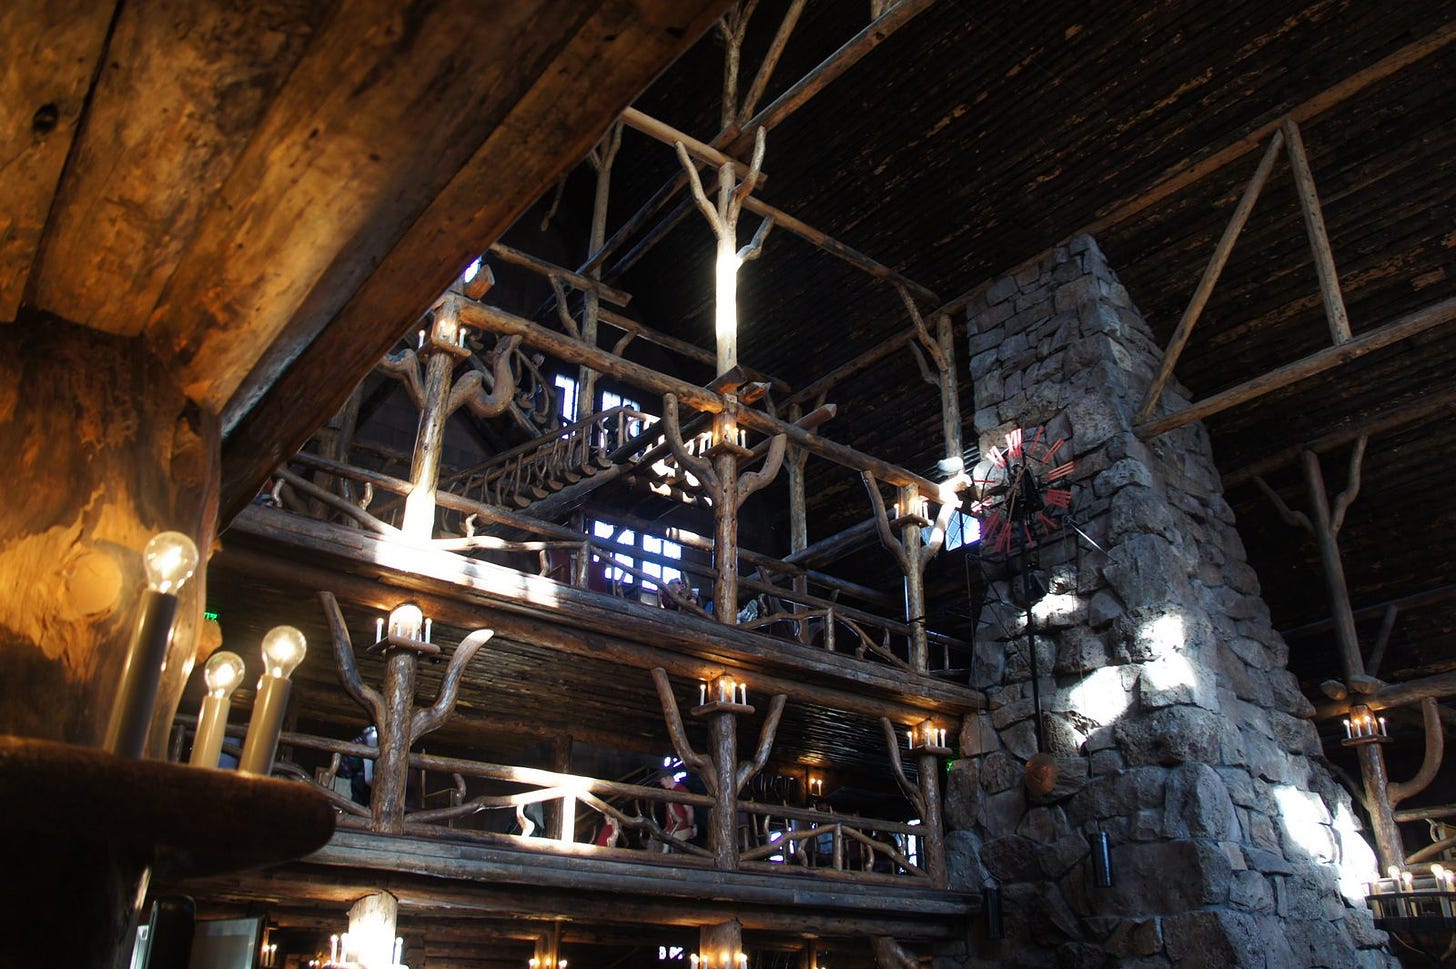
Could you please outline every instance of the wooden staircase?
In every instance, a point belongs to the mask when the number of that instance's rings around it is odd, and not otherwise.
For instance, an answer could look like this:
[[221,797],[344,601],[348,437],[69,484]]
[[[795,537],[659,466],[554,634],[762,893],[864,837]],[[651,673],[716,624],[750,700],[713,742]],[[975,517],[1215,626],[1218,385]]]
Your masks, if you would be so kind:
[[699,502],[695,483],[675,464],[661,433],[654,427],[658,418],[629,407],[616,407],[553,431],[442,479],[440,489],[476,501],[516,510],[530,510],[542,518],[553,518],[568,511],[596,489],[627,474],[646,471],[653,489],[664,495],[686,502]]

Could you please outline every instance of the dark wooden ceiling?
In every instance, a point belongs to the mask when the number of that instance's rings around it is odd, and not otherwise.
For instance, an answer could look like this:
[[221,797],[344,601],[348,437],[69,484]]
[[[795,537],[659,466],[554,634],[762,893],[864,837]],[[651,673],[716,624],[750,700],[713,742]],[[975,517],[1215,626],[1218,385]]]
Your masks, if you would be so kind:
[[[1300,119],[1355,336],[1454,295],[1456,287],[1456,8],[1449,4],[1370,5],[1351,2],[1041,4],[1032,17],[1022,7],[946,1],[931,5],[768,135],[761,197],[950,300],[1090,227],[1160,341],[1167,342],[1264,147],[1267,130],[1287,113]],[[1446,325],[1207,420],[1219,465],[1278,626],[1292,631],[1328,615],[1313,541],[1289,528],[1241,471],[1272,455],[1448,391],[1456,370],[1456,327]],[[1175,374],[1197,400],[1328,345],[1316,278],[1287,163],[1281,159]],[[1451,409],[1430,407],[1424,418],[1375,436],[1366,455],[1363,488],[1341,535],[1356,609],[1450,584],[1456,557],[1456,512],[1444,493],[1456,449]],[[909,321],[894,291],[781,229],[771,235],[762,258],[740,271],[741,358],[799,388],[905,328]],[[902,351],[830,393],[842,410],[824,433],[918,471],[939,457],[938,408],[908,353]],[[634,311],[647,322],[707,347],[712,341],[712,235],[692,211],[661,243],[615,281],[635,294]],[[722,39],[710,33],[638,100],[637,106],[707,141],[717,132]],[[1384,670],[1391,675],[1456,667],[1452,605],[1439,601],[1401,612]],[[770,100],[865,24],[859,6],[810,0],[764,100]],[[677,166],[669,150],[629,130],[615,180],[609,228],[616,228]],[[868,514],[858,480],[811,461],[811,540]],[[1317,630],[1295,635],[1295,665],[1308,684],[1335,672],[1331,634]],[[750,77],[786,4],[763,2],[750,25],[743,72]],[[1295,463],[1265,475],[1294,506],[1304,503]],[[1332,493],[1343,479],[1343,449],[1325,460]],[[972,414],[974,388],[964,388],[963,408]],[[758,220],[744,216],[745,242]],[[1379,615],[1361,626],[1372,639]]]

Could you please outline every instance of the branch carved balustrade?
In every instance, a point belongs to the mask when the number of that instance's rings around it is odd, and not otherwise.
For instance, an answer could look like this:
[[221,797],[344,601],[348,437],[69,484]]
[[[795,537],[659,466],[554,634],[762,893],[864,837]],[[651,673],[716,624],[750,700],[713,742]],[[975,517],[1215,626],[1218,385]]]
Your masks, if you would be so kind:
[[[712,810],[715,800],[707,795],[539,769],[412,752],[407,759],[411,770],[451,777],[451,784],[425,798],[445,796],[450,804],[406,809],[404,834],[442,841],[470,841],[500,844],[523,850],[548,850],[567,842],[562,839],[509,834],[457,825],[471,818],[502,810],[515,814],[527,805],[573,800],[601,819],[612,818],[622,830],[636,832],[642,844],[671,844],[670,864],[700,866],[710,853],[699,845],[666,833],[652,812],[652,805],[680,803],[701,810]],[[912,856],[926,830],[920,825],[743,798],[735,801],[739,814],[753,819],[737,870],[773,875],[805,875],[871,881],[927,880],[929,876]],[[319,789],[340,812],[339,829],[370,830],[370,806],[358,804],[333,786],[342,757],[372,760],[380,756],[378,747],[287,730],[279,737],[282,749],[273,771]],[[641,847],[602,847],[574,839],[573,849],[605,858],[641,856]],[[244,727],[230,724],[223,750],[237,755],[241,750]],[[195,733],[196,717],[180,715],[175,724],[186,736]],[[466,778],[499,790],[468,796]],[[315,758],[299,757],[300,750],[314,753]]]

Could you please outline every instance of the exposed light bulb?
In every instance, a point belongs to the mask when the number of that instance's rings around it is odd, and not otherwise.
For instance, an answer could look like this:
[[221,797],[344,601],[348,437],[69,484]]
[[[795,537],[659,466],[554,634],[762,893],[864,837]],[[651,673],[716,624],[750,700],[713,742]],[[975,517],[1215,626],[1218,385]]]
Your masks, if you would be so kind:
[[420,607],[412,602],[406,602],[398,606],[390,613],[389,622],[389,631],[390,635],[417,640],[421,638],[421,631],[424,620],[423,613]]
[[228,651],[219,651],[209,658],[204,667],[204,680],[211,695],[220,698],[227,698],[242,680],[245,672],[245,662],[235,653]]
[[198,551],[192,539],[183,533],[175,531],[167,531],[158,534],[149,541],[143,552],[144,565],[151,589],[164,594],[174,594],[194,575],[199,560]]
[[262,653],[265,663],[267,675],[280,678],[288,678],[303,659],[306,653],[306,640],[302,632],[295,627],[283,625],[275,627],[265,635],[262,645]]

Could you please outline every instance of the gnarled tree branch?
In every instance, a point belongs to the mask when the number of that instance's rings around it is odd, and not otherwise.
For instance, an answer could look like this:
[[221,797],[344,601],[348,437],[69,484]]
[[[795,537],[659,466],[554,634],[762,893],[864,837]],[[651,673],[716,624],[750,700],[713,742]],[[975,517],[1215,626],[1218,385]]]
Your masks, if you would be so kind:
[[762,770],[768,759],[787,699],[787,695],[779,694],[773,697],[764,723],[761,729],[759,742],[752,760],[737,765],[735,776],[735,795],[740,794],[750,779]]
[[887,718],[881,717],[881,723],[895,779],[897,784],[910,802],[923,817],[926,812],[926,806],[923,795],[917,786],[910,783],[904,772],[898,741],[898,736],[893,726]]
[[320,591],[318,597],[328,621],[341,683],[349,696],[364,709],[373,724],[380,724],[384,718],[384,705],[382,697],[377,691],[363,683],[358,673],[350,635],[334,595],[326,591]]
[[493,637],[494,631],[490,629],[478,629],[469,634],[461,641],[452,655],[440,685],[436,700],[429,708],[415,710],[411,719],[408,745],[416,743],[420,738],[441,726],[453,710],[457,698],[459,685],[466,666],[480,648]]
[[696,752],[688,741],[677,703],[666,671],[660,667],[652,669],[652,675],[659,697],[675,752],[684,765],[697,772],[712,794],[716,796],[716,767],[711,758]]

